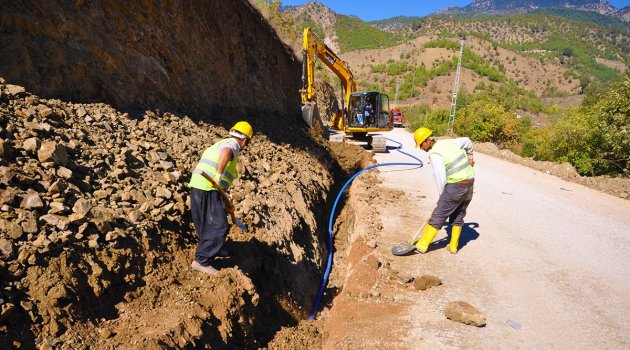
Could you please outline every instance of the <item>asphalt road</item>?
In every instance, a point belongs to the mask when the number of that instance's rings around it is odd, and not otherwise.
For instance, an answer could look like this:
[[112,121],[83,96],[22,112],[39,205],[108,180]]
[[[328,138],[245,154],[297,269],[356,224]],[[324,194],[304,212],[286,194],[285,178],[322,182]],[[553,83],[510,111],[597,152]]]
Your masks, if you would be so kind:
[[[474,197],[468,211],[458,254],[452,255],[446,251],[446,231],[442,229],[427,254],[392,258],[392,267],[415,275],[430,274],[442,277],[444,284],[430,292],[408,300],[409,312],[405,319],[410,335],[403,339],[392,339],[392,345],[401,348],[431,348],[562,349],[630,349],[630,201],[614,197],[550,175],[477,152],[475,170],[476,176]],[[420,224],[429,217],[437,198],[432,170],[425,153],[414,147],[411,133],[401,128],[383,135],[403,143],[403,150],[420,157],[426,164],[420,169],[403,170],[410,167],[381,167],[382,186],[403,190],[408,197],[394,209],[383,213],[384,230],[379,240],[380,249],[385,250],[398,241],[408,240]],[[487,317],[487,326],[478,328],[445,320],[443,309],[446,303],[455,300],[468,301]],[[394,142],[388,140],[389,153],[375,155],[378,162],[406,162],[412,160],[393,149]]]

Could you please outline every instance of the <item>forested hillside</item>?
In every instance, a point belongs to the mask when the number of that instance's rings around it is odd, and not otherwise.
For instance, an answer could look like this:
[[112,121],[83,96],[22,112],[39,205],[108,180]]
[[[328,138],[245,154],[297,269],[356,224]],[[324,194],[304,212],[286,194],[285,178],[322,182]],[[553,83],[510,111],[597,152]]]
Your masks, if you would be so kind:
[[[314,18],[304,22],[305,14],[298,6],[285,14],[295,21],[296,33],[306,26],[311,26],[326,37],[337,37],[342,58],[347,61],[358,80],[360,89],[381,91],[389,94],[393,104],[403,107],[412,127],[428,124],[441,133],[446,133],[461,40],[465,37],[462,61],[462,71],[458,87],[457,114],[463,117],[455,124],[455,131],[472,135],[477,140],[491,141],[525,156],[548,160],[571,162],[581,174],[628,174],[627,160],[619,150],[630,151],[623,123],[630,124],[622,106],[629,103],[626,88],[628,79],[627,68],[630,58],[630,32],[625,22],[608,15],[603,15],[589,1],[573,8],[543,8],[530,13],[503,16],[474,13],[429,16],[424,18],[400,17],[366,23],[355,17],[337,15],[324,27]],[[335,79],[323,65],[318,65],[319,78],[335,86]],[[591,140],[588,145],[572,143],[567,135],[580,133],[584,136],[579,140]],[[613,13],[604,3],[601,12]],[[593,119],[593,115],[603,116]]]

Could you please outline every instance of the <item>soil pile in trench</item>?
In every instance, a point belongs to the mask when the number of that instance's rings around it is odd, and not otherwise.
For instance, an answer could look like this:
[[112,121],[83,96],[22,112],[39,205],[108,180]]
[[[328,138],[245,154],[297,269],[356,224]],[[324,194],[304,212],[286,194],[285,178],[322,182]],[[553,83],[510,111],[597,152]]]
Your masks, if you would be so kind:
[[[184,5],[147,1],[137,5],[119,2],[95,5],[81,1],[71,2],[20,1],[0,4],[0,44],[9,55],[0,55],[0,185],[0,348],[260,348],[269,343],[279,329],[297,324],[309,312],[320,282],[326,249],[324,232],[334,178],[360,166],[364,156],[337,146],[324,146],[304,128],[299,112],[300,64],[259,14],[245,1],[213,2],[193,1]],[[222,272],[210,278],[189,268],[197,240],[189,216],[187,180],[203,149],[227,135],[226,129],[242,118],[254,125],[255,139],[239,158],[239,177],[230,191],[237,205],[237,216],[250,226],[250,234],[232,228],[226,245],[232,256],[216,262]]]
[[75,104],[39,98],[14,85],[0,84],[0,129],[2,157],[0,164],[0,236],[2,288],[0,338],[4,345],[29,348],[43,343],[100,346],[127,344],[144,347],[154,343],[169,347],[189,346],[201,341],[220,346],[228,344],[255,348],[258,341],[264,343],[278,328],[304,316],[304,306],[310,306],[320,277],[323,250],[317,232],[323,218],[319,216],[333,181],[329,171],[339,167],[325,148],[312,144],[309,150],[274,144],[264,135],[257,135],[241,157],[240,175],[232,190],[238,209],[236,213],[253,231],[245,234],[233,227],[227,245],[233,256],[217,263],[224,270],[216,277],[201,276],[188,268],[197,239],[189,219],[187,180],[203,148],[227,135],[226,129],[203,123],[195,124],[188,118],[148,111],[137,120],[104,104]]

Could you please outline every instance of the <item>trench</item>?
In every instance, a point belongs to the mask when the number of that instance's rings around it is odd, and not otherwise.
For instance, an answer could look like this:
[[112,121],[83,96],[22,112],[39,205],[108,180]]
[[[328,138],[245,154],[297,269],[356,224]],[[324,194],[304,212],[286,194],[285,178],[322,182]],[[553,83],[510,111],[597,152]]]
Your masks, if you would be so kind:
[[[246,1],[218,2],[211,12],[203,1],[194,1],[186,9],[176,4],[163,12],[172,14],[165,25],[158,4],[142,19],[125,3],[116,1],[104,7],[89,7],[78,1],[62,9],[38,0],[35,12],[21,4],[7,6],[6,31],[0,38],[8,49],[19,46],[15,56],[4,56],[0,82],[0,151],[10,150],[14,156],[3,158],[0,170],[19,175],[0,184],[0,189],[8,194],[1,218],[13,226],[26,222],[26,210],[20,207],[20,198],[28,189],[40,193],[45,207],[28,211],[40,214],[32,233],[9,241],[14,251],[0,263],[2,313],[0,323],[0,348],[45,346],[87,348],[226,348],[255,349],[271,344],[281,329],[298,326],[307,318],[321,282],[326,257],[327,225],[335,195],[348,178],[370,162],[364,149],[342,145],[322,145],[308,137],[294,111],[299,107],[300,65],[256,11]],[[275,208],[265,204],[267,193],[259,194],[256,181],[267,173],[262,164],[297,155],[309,159],[288,169],[311,181],[300,195],[308,195],[317,231],[313,233],[306,218],[296,223],[290,236],[274,241],[266,238],[275,232],[245,236],[233,230],[226,246],[235,255],[218,265],[227,271],[215,279],[200,277],[188,271],[197,238],[186,215],[186,176],[167,183],[151,182],[161,166],[153,153],[162,155],[183,174],[190,170],[208,138],[220,138],[242,115],[253,116],[262,145],[251,158],[249,176],[242,177],[254,188],[249,198],[264,219],[274,220]],[[65,181],[72,185],[65,198],[53,198],[37,180],[53,183],[60,176],[38,160],[35,153],[22,145],[32,135],[41,141],[60,140],[74,144],[67,154],[76,167]],[[71,209],[79,197],[100,207],[117,207],[118,212],[103,230],[86,218],[61,228],[41,219],[56,199]],[[169,62],[170,80],[164,82],[161,72],[136,81],[120,77],[146,76],[148,66],[138,65],[138,54],[156,62]],[[128,194],[135,190],[156,212],[138,221],[130,219],[127,209],[140,210],[142,202]],[[297,264],[291,251],[276,243],[291,238],[311,259]],[[206,38],[236,37],[235,42],[249,47],[232,49],[244,55],[225,54],[225,42],[207,42]],[[318,185],[312,172],[326,169],[332,179],[315,194],[308,192]],[[157,201],[155,190],[160,185],[179,197],[165,210],[168,201]],[[329,307],[338,287],[328,285],[320,309]],[[40,18],[72,18],[61,31]],[[343,228],[346,219],[345,196],[336,214]],[[51,131],[31,129],[27,121],[46,123]],[[120,50],[128,38],[142,39],[131,44],[136,50]],[[98,41],[80,39],[91,33],[102,33]],[[8,84],[26,86],[20,92],[9,92]],[[242,76],[252,77],[252,84],[242,84]],[[43,250],[36,238],[48,239]],[[98,102],[78,105],[69,101]],[[144,115],[134,115],[135,110],[144,110]],[[188,71],[203,72],[189,77]],[[52,70],[33,71],[41,66]],[[225,36],[226,28],[236,32]],[[40,22],[43,27],[26,25]],[[92,69],[95,64],[107,70]],[[190,38],[183,42],[171,38]]]

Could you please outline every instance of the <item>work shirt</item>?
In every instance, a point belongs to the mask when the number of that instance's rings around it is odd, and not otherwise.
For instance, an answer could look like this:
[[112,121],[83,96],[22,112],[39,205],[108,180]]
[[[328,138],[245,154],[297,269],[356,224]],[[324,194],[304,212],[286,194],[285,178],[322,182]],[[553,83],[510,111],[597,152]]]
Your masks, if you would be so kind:
[[[443,192],[447,182],[446,168],[444,159],[441,155],[432,153],[430,149],[429,154],[429,158],[433,168],[439,195],[441,196]],[[436,141],[436,145],[440,142],[450,141],[454,141],[458,147],[464,151],[467,157],[473,157],[473,146],[471,140],[467,137],[461,137],[461,138],[438,140]],[[474,171],[471,178],[470,176],[468,179],[474,179]]]

